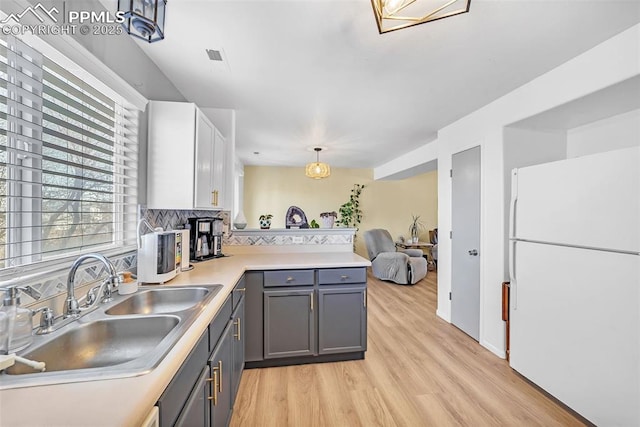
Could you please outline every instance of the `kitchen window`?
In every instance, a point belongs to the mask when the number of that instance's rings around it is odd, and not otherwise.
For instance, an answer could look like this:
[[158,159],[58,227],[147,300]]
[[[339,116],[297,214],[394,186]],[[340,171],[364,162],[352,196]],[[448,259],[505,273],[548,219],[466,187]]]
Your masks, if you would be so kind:
[[0,45],[0,270],[91,252],[135,246],[137,213],[137,182],[138,110],[78,67],[60,60],[60,55],[51,50],[35,49],[24,41],[11,36],[3,36]]

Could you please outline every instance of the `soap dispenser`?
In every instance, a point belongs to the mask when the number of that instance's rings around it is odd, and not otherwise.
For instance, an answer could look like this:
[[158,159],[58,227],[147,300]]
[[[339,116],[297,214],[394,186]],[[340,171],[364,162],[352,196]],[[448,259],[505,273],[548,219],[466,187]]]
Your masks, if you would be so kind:
[[17,352],[29,346],[33,340],[32,329],[33,331],[32,320],[33,312],[29,309],[20,306],[20,292],[22,288],[15,286],[3,288],[5,293],[1,310],[9,317],[9,333],[8,352],[13,353]]

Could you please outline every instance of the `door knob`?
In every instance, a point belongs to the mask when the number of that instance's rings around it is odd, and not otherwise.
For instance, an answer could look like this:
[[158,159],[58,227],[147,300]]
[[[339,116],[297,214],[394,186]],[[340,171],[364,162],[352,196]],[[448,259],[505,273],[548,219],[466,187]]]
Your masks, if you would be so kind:
[[478,255],[478,251],[475,249],[468,251],[469,255],[473,256],[477,256]]

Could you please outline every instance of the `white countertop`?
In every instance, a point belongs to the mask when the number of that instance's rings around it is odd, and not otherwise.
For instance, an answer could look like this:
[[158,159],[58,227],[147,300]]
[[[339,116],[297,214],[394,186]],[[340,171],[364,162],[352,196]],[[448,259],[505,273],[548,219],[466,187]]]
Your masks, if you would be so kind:
[[23,388],[0,391],[0,425],[4,427],[23,426],[117,426],[138,426],[145,418],[222,305],[244,272],[250,270],[261,270],[313,268],[352,267],[370,266],[370,262],[355,253],[299,253],[236,255],[194,264],[194,270],[182,273],[164,286],[208,284],[223,284],[223,288],[166,356],[159,366],[150,373],[138,377]]

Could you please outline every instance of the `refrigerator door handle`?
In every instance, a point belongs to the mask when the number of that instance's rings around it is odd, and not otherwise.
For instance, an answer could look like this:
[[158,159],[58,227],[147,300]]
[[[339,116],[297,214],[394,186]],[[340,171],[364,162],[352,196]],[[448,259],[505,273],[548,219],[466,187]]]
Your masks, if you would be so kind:
[[516,212],[518,196],[518,180],[517,169],[512,169],[511,188],[510,208],[509,213],[509,238],[514,240],[516,229]]

